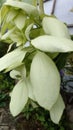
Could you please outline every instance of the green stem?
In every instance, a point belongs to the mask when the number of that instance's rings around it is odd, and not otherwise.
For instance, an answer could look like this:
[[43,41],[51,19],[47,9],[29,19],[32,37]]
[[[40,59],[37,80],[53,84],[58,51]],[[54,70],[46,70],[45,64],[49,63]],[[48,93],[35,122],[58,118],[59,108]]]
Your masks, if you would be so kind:
[[41,14],[45,13],[44,12],[44,9],[43,0],[38,0],[39,8]]

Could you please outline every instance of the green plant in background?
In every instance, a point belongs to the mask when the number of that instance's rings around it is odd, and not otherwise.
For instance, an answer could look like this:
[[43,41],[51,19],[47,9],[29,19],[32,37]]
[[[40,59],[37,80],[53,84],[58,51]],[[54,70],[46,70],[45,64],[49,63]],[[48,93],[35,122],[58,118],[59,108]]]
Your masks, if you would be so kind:
[[[60,79],[60,75],[58,69],[56,65],[56,60],[58,64],[58,56],[62,53],[68,53],[73,51],[73,42],[70,37],[68,30],[65,24],[64,24],[56,18],[52,16],[47,16],[43,11],[43,1],[41,0],[38,1],[38,8],[37,5],[37,0],[31,0],[25,1],[27,0],[21,1],[11,0],[7,0],[3,5],[1,9],[1,23],[0,28],[1,26],[0,41],[9,44],[9,48],[8,49],[7,54],[0,58],[0,71],[9,72],[10,72],[10,76],[14,79],[18,81],[17,83],[10,94],[11,98],[10,105],[10,110],[13,116],[15,116],[19,114],[23,109],[26,105],[27,102],[28,104],[29,98],[33,107],[36,107],[40,105],[42,107],[50,112],[50,116],[52,121],[57,124],[58,124],[62,115],[63,111],[65,107],[63,100],[60,94],[60,83],[61,83]],[[15,48],[11,50],[14,44]]]
[[4,107],[7,106],[7,102],[8,104],[10,100],[9,95],[9,93],[12,91],[13,87],[13,85],[16,83],[13,81],[14,80],[10,78],[8,73],[6,74],[0,73],[0,107]]

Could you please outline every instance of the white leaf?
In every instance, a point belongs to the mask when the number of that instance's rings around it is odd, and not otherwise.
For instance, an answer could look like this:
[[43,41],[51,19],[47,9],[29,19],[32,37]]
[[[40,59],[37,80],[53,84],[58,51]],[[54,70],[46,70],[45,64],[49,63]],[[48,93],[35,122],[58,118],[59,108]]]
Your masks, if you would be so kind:
[[70,35],[68,29],[64,23],[63,23],[59,20],[55,18],[51,17],[44,17],[42,23],[43,28],[46,34],[53,35],[53,36],[62,37],[69,38],[70,40]]
[[8,12],[6,22],[9,22],[14,19],[18,12],[16,10],[12,9]]
[[11,99],[10,106],[10,110],[13,116],[17,116],[23,109],[27,102],[28,98],[28,92],[26,84],[26,82],[22,80],[21,81],[20,80],[14,88],[11,94]]
[[31,41],[31,44],[36,48],[46,52],[69,52],[73,51],[73,41],[69,39],[63,38],[59,38],[54,36],[50,36],[44,35],[45,36],[40,36],[36,38]]
[[38,15],[38,11],[35,6],[31,5],[30,4],[18,1],[17,1],[11,0],[13,1],[7,1],[4,5],[13,7],[21,9],[25,11],[28,15],[32,14],[34,16]]
[[28,90],[28,94],[29,98],[33,100],[34,101],[36,101],[33,91],[33,89],[29,76],[26,80]]
[[50,111],[50,116],[52,121],[56,124],[58,124],[60,120],[62,115],[65,108],[65,106],[62,98],[60,94],[56,102],[53,106]]
[[39,104],[41,106],[48,110],[50,110],[55,103],[58,97],[60,88],[60,76],[58,71],[54,63],[47,55],[42,52],[36,52],[38,53],[34,56],[31,66],[30,73],[30,77],[31,83],[33,87],[33,89],[34,95],[36,100]]
[[20,65],[21,63],[22,65],[22,60],[23,60],[26,54],[26,50],[25,52],[22,48],[18,48],[18,49],[13,50],[15,51],[10,52],[1,58],[0,59],[0,71],[1,71],[7,68],[11,67],[12,69]]
[[18,16],[14,19],[14,21],[17,27],[21,30],[22,30],[25,25],[26,17],[21,11]]

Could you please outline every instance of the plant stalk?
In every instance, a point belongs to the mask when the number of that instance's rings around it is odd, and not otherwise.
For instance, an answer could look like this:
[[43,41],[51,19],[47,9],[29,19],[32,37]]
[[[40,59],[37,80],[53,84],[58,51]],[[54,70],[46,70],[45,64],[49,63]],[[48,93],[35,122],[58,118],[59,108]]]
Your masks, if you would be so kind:
[[39,10],[40,10],[40,14],[44,14],[44,7],[43,0],[38,0]]

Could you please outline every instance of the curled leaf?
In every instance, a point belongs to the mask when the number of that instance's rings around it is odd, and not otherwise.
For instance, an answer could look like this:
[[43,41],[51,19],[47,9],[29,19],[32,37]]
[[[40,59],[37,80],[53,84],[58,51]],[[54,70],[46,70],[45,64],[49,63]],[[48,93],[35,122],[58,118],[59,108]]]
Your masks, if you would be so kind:
[[31,5],[30,4],[19,1],[16,1],[12,0],[10,1],[6,1],[8,2],[4,3],[4,5],[13,7],[18,9],[22,9],[24,11],[29,15],[33,14],[31,15],[35,16],[38,15],[38,11],[35,6]]
[[26,38],[30,41],[30,37],[29,36],[31,28],[32,30],[33,24],[34,23],[31,24],[26,28],[25,33]]
[[26,77],[26,69],[24,64],[20,66],[11,71],[10,74],[11,78],[16,79],[23,79],[23,81]]

